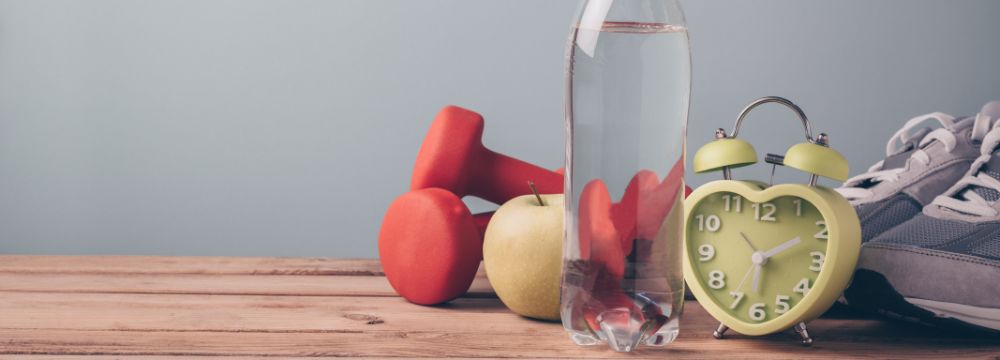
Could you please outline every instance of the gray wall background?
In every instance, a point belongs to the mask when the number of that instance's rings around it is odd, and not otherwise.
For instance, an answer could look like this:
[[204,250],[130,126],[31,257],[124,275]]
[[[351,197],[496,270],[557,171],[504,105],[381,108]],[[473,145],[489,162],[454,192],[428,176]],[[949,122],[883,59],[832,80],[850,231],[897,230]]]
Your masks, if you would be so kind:
[[[409,170],[426,128],[441,105],[456,104],[476,110],[488,117],[485,141],[490,148],[553,168],[563,161],[563,51],[576,6],[576,0],[432,0],[68,1],[0,0],[0,253],[315,256],[375,257],[378,226],[390,200],[407,190]],[[694,81],[689,126],[689,156],[720,126],[730,127],[738,110],[753,97],[783,94],[802,105],[818,130],[827,131],[858,173],[882,157],[884,142],[907,118],[932,111],[970,115],[988,100],[1000,98],[1000,1],[893,1],[705,0],[684,2],[693,47]],[[775,108],[764,108],[750,119],[744,134],[762,151],[782,152],[802,136],[791,116]],[[768,171],[761,166],[738,175],[763,177]],[[784,172],[780,179],[802,181],[804,176]],[[688,177],[696,186],[715,175]],[[472,201],[475,210],[489,209],[488,203]]]

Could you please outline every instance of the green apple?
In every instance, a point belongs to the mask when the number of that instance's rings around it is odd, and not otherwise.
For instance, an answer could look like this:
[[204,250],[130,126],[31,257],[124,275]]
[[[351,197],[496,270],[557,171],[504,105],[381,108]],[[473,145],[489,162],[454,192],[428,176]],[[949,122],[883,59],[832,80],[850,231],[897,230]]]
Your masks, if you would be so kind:
[[527,195],[514,198],[499,207],[488,224],[484,239],[483,250],[484,266],[491,285],[502,302],[515,313],[532,318],[551,320],[559,320],[564,206],[564,196],[560,194],[546,195]]

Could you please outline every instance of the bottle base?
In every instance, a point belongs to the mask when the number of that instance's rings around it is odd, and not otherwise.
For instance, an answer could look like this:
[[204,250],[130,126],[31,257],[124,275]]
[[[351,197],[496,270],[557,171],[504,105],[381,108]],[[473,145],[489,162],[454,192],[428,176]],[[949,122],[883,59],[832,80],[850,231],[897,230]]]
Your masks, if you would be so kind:
[[[639,344],[650,346],[662,347],[676,340],[679,333],[679,321],[675,318],[664,324],[654,333],[643,336],[644,331],[632,331],[635,329],[618,329],[608,325],[610,323],[602,322],[600,330],[595,332],[573,331],[569,331],[570,338],[575,344],[583,346],[592,346],[604,343],[608,345],[611,349],[617,352],[630,352],[636,349]],[[615,314],[608,314],[606,315],[612,316]]]

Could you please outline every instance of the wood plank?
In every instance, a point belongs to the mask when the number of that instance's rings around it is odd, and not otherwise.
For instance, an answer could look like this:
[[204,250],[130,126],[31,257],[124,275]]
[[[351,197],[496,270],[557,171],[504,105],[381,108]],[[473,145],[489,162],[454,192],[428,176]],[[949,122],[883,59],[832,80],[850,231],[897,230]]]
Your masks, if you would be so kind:
[[[62,355],[40,354],[28,354],[6,355],[0,354],[0,360],[30,360],[34,359],[57,360],[167,360],[188,359],[193,357],[186,357],[166,355]],[[284,356],[264,355],[262,356],[240,356],[235,358],[241,359],[264,360],[301,360],[323,358],[316,356]],[[194,358],[201,360],[221,359],[232,360],[235,356],[223,355],[200,355]],[[366,357],[366,359],[405,359],[413,357]],[[504,359],[502,358],[496,358],[482,357],[476,359]]]
[[[385,279],[378,261],[370,259],[295,258],[168,257],[148,256],[42,256],[0,255],[0,291],[33,292],[155,293],[196,294],[256,294],[322,296],[344,295],[397,296]],[[496,297],[481,266],[466,297]],[[365,281],[364,276],[378,277],[375,282]]]
[[[79,359],[88,360],[116,360],[121,359],[128,360],[132,359],[153,360],[177,360],[179,356],[163,355],[84,355],[80,354],[74,355],[29,354],[4,355],[0,353],[0,360],[14,359],[19,360],[25,359],[66,360],[75,360]],[[240,356],[239,359],[271,360],[293,360],[316,359],[318,356],[284,356],[265,355],[261,356]],[[197,359],[225,359],[232,360],[234,356],[224,355],[199,355]],[[400,359],[397,357],[365,356],[364,359]],[[502,358],[482,358],[476,358],[477,360],[490,359],[504,359]]]
[[[375,297],[365,298],[276,296],[147,295],[133,294],[78,294],[1,293],[0,353],[13,354],[27,353],[132,355],[347,356],[362,354],[381,357],[420,356],[583,358],[615,356],[604,347],[582,348],[571,344],[557,323],[533,321],[511,314],[496,299],[461,299],[448,306],[426,307],[413,305],[396,298]],[[928,354],[956,356],[981,356],[1000,353],[999,339],[972,334],[947,334],[939,331],[872,320],[819,319],[809,326],[818,343],[814,348],[802,348],[787,334],[752,339],[740,336],[720,342],[709,337],[715,323],[699,305],[689,301],[682,319],[682,337],[668,348],[642,350],[637,357],[704,357],[710,349],[712,357],[771,358],[774,351],[800,358],[862,356],[885,351],[894,356],[920,358]]]
[[[57,360],[140,360],[176,360],[182,357],[167,355],[85,355],[81,354],[71,355],[31,354],[24,354],[6,355],[0,354],[0,360],[30,360],[34,359]],[[268,360],[293,360],[316,359],[316,356],[279,356],[266,355],[262,356],[240,356],[239,359]],[[223,359],[232,360],[234,356],[222,355],[203,355],[196,357],[199,359]],[[400,358],[378,357],[367,357],[366,355],[365,359],[398,359]]]
[[804,359],[873,358],[883,357],[921,359],[993,358],[997,353],[997,347],[980,344],[951,344],[935,343],[918,345],[907,342],[894,342],[877,339],[849,342],[827,339],[811,348],[803,348],[784,335],[751,339],[741,338],[714,340],[705,333],[690,333],[664,348],[644,348],[632,354],[616,354],[603,346],[579,347],[572,344],[564,335],[552,333],[539,334],[529,332],[488,334],[460,332],[320,332],[298,333],[236,332],[202,332],[49,330],[43,333],[0,329],[0,337],[5,345],[0,352],[11,354],[33,354],[169,355],[181,357],[220,355],[231,356],[336,356],[406,357],[527,358],[629,358],[652,359],[675,358],[683,359],[726,358],[757,359],[792,358]]
[[45,256],[23,255],[0,255],[0,273],[47,273],[54,274],[81,273],[104,274],[212,274],[241,275],[368,275],[377,276],[384,275],[377,260],[365,259],[297,258],[253,257],[176,257],[154,256]]
[[999,359],[1000,337],[977,333],[959,333],[872,319],[859,319],[851,312],[811,322],[810,331],[818,339],[814,348],[801,348],[788,333],[752,339],[739,335],[719,342],[709,336],[716,323],[696,302],[687,302],[680,340],[663,349],[644,349],[636,354],[615,354],[603,346],[586,348],[573,345],[565,336],[559,324],[529,320],[510,313],[494,296],[481,271],[472,298],[464,298],[447,305],[434,307],[415,306],[393,295],[375,260],[354,260],[279,258],[212,258],[52,256],[0,256],[0,358],[35,358],[96,359],[130,357],[159,359],[201,357],[286,357],[299,359],[318,356],[426,357],[451,356],[485,358],[531,357],[536,358],[842,358],[846,357],[951,358],[969,357]]
[[[359,331],[374,328],[386,331],[403,331],[429,328],[463,330],[478,328],[481,324],[495,321],[497,314],[514,318],[499,301],[492,299],[461,299],[447,305],[432,307],[413,305],[398,297],[342,297],[178,295],[158,294],[26,293],[0,292],[0,328],[19,329],[127,330],[148,331],[168,329],[178,331],[244,332],[249,331],[312,331],[347,330]],[[514,332],[521,326],[531,325],[536,322],[521,323],[510,329],[511,322],[500,322]],[[380,320],[375,324],[368,324],[373,316]]]
[[[36,359],[53,360],[176,360],[180,358],[186,359],[191,357],[183,357],[167,355],[86,355],[82,354],[70,355],[34,354],[26,354],[6,355],[0,354],[0,360],[32,360]],[[298,360],[315,359],[318,357],[294,356],[281,356],[265,355],[263,356],[240,356],[239,359],[265,360]],[[198,359],[222,359],[231,360],[235,357],[224,355],[202,355],[195,357]],[[390,358],[377,358],[365,357],[372,359],[388,359]],[[397,357],[392,359],[401,359]]]
[[[327,331],[338,330],[367,331],[371,330],[392,331],[418,330],[425,331],[479,331],[489,324],[488,329],[515,332],[520,329],[538,330],[553,323],[527,320],[512,314],[497,299],[460,299],[445,305],[429,307],[410,304],[399,298],[364,297],[360,298],[330,297],[268,296],[156,295],[132,294],[60,294],[0,292],[0,307],[4,315],[0,328],[17,329],[52,329],[153,331],[158,330],[232,332],[257,331]],[[695,302],[687,302],[683,321],[687,324],[715,325],[714,320]],[[821,319],[821,323],[836,324],[838,328],[864,328],[880,322],[873,320]],[[86,321],[66,321],[85,317]]]
[[[0,354],[0,360],[32,360],[36,359],[53,360],[177,360],[178,356],[162,355],[85,355],[81,354],[73,355],[31,354],[26,354],[4,355]],[[271,360],[295,360],[314,359],[317,357],[306,357],[296,356],[292,357],[280,356],[241,356],[240,359]],[[233,356],[217,355],[203,355],[196,358],[201,359],[233,359]]]
[[[0,291],[16,292],[119,293],[152,294],[205,294],[228,295],[287,295],[310,296],[375,296],[394,297],[398,296],[383,276],[327,276],[305,275],[234,275],[144,274],[119,274],[68,273],[62,274],[40,273],[0,273]],[[496,297],[486,277],[476,277],[466,297]]]

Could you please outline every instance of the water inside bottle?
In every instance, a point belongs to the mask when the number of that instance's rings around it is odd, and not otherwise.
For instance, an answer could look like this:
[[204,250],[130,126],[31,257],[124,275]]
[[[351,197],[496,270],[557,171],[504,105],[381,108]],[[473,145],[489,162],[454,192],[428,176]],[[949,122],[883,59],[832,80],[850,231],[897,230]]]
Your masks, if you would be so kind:
[[[562,315],[565,328],[576,343],[583,345],[606,343],[617,351],[632,351],[638,344],[663,345],[676,339],[683,302],[682,247],[684,141],[690,89],[690,59],[686,28],[670,24],[625,22],[604,22],[600,29],[578,27],[573,34],[567,77],[570,154],[567,164],[571,175],[567,201],[565,261],[563,266]],[[594,234],[581,234],[581,209],[581,192],[596,180],[603,183],[612,202],[621,202],[629,183],[642,171],[652,171],[669,191],[643,195],[642,200],[662,205],[653,231],[639,231],[635,238],[623,239],[622,248],[630,251],[610,256],[595,245],[578,246],[581,235],[589,239]],[[607,269],[605,257],[622,257],[624,271]],[[628,210],[648,216],[648,205]]]

